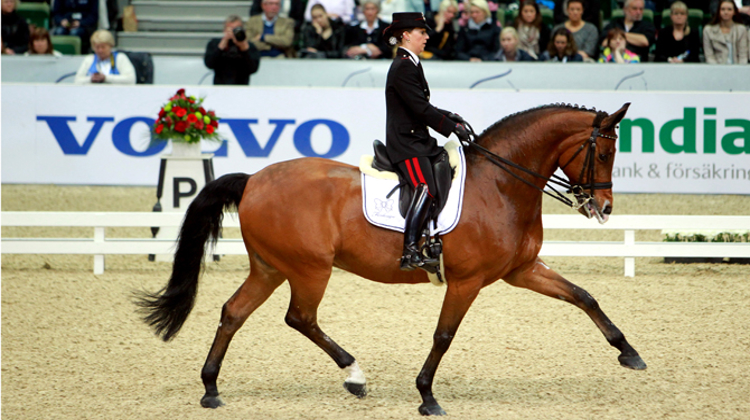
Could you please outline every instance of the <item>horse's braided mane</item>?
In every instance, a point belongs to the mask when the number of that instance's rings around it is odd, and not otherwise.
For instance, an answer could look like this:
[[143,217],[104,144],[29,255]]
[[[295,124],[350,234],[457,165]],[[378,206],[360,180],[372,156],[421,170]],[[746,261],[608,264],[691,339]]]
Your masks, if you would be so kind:
[[580,106],[577,104],[553,103],[555,104],[547,104],[532,108],[509,115],[498,121],[483,131],[478,137],[478,141],[481,141],[488,134],[502,128],[506,125],[523,116],[540,111],[551,109],[558,109],[577,110],[587,112],[592,112],[596,113],[596,116],[592,126],[599,126],[603,120],[609,115],[603,111],[598,111],[594,108],[589,109],[584,106]]

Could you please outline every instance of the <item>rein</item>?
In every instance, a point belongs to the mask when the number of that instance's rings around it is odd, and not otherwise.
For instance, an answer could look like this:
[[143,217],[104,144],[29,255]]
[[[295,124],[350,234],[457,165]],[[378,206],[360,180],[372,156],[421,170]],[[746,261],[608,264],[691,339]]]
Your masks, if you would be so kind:
[[[538,190],[554,198],[567,206],[577,210],[584,206],[593,198],[594,190],[599,189],[608,189],[612,187],[612,182],[598,183],[593,182],[595,161],[595,153],[596,140],[600,137],[616,141],[617,137],[600,133],[599,124],[595,125],[590,138],[582,144],[574,154],[560,169],[567,167],[584,149],[588,145],[586,157],[584,164],[581,170],[580,179],[583,180],[584,173],[588,175],[589,182],[585,184],[575,184],[554,174],[550,177],[546,177],[519,165],[492,152],[476,142],[477,136],[470,124],[465,123],[473,140],[462,142],[463,144],[474,148],[483,155],[491,162],[517,179]],[[508,166],[546,181],[546,185],[555,193],[553,194],[511,171]],[[576,199],[577,204],[557,190],[549,184],[554,184],[567,189],[567,193],[572,193]]]

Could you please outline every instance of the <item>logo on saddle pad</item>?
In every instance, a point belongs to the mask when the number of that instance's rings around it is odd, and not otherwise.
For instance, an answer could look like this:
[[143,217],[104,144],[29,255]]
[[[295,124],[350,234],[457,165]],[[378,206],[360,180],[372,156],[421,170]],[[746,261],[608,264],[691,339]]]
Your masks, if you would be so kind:
[[394,205],[394,199],[390,199],[382,200],[378,198],[374,198],[375,205],[373,210],[378,217],[391,218],[395,217],[392,212]]

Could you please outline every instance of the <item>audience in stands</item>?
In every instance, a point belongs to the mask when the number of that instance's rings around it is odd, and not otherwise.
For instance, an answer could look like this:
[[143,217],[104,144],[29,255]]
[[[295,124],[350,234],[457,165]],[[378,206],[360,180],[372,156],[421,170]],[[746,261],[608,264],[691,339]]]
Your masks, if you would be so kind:
[[584,11],[584,0],[569,0],[567,3],[567,14],[568,18],[565,22],[554,27],[553,31],[560,28],[564,28],[570,31],[578,48],[578,53],[586,60],[588,59],[593,61],[598,55],[599,49],[599,35],[597,27],[591,23],[582,19]]
[[[583,10],[582,19],[586,22],[590,23],[596,27],[597,29],[601,27],[600,17],[601,3],[603,1],[612,1],[610,0],[582,0]],[[555,6],[553,11],[554,15],[554,22],[558,24],[564,22],[570,18],[567,14],[569,0],[555,0]]]
[[72,35],[80,37],[82,41],[82,52],[88,52],[90,47],[89,42],[89,38],[98,26],[99,18],[99,0],[54,0],[51,12],[51,18],[55,25],[51,35]]
[[581,54],[579,54],[573,35],[566,28],[559,28],[554,31],[546,49],[540,57],[541,62],[542,61],[568,63],[569,62],[583,62],[583,58]]
[[225,19],[223,37],[210,40],[207,45],[204,60],[205,66],[214,71],[214,85],[248,85],[250,81],[250,75],[258,70],[260,59],[260,54],[256,47],[248,41],[247,34],[243,27],[243,20],[238,15],[231,15]]
[[608,36],[610,30],[614,28],[619,28],[625,32],[627,44],[627,49],[633,52],[640,57],[641,61],[648,62],[648,54],[650,46],[654,44],[656,30],[653,23],[643,20],[644,0],[625,0],[623,10],[624,14],[623,18],[612,19],[608,25],[602,31],[602,37]]
[[605,47],[599,60],[602,63],[616,63],[620,64],[627,63],[640,63],[640,57],[635,53],[627,49],[627,43],[626,34],[621,28],[613,28],[608,31],[604,43]]
[[717,9],[710,23],[704,28],[703,37],[703,45],[706,62],[710,64],[748,64],[748,28],[742,24],[736,4],[731,0],[721,0],[718,5]]
[[681,1],[675,1],[670,8],[670,17],[672,24],[664,27],[659,30],[656,43],[655,58],[655,62],[683,63],[684,62],[699,62],[700,42],[698,31],[688,25],[688,9],[686,4]]
[[299,53],[299,57],[304,58],[340,58],[343,50],[345,39],[345,26],[339,19],[333,20],[329,18],[323,5],[317,4],[312,7],[311,13],[312,15],[312,21],[304,24],[301,33],[301,47]]
[[2,53],[10,55],[22,54],[28,50],[29,44],[29,28],[25,19],[17,13],[16,9],[17,5],[17,0],[2,0],[1,8],[2,10]]
[[308,0],[308,1],[305,11],[304,18],[306,22],[311,22],[312,17],[311,12],[312,7],[316,4],[322,4],[326,9],[328,14],[331,19],[341,19],[345,24],[349,24],[352,20],[354,12],[356,6],[354,0]]
[[45,29],[40,27],[36,27],[31,30],[30,38],[28,47],[28,51],[24,53],[24,56],[37,55],[52,55],[58,57],[62,56],[63,54],[53,49],[53,45],[51,41],[49,32]]
[[290,57],[294,57],[294,51],[292,45],[294,38],[294,28],[295,24],[293,19],[279,16],[281,0],[262,0],[261,7],[263,11],[262,14],[250,17],[246,25],[248,39],[252,42],[262,57],[269,57],[282,58],[286,56]]
[[75,76],[74,83],[79,84],[99,83],[118,84],[136,84],[136,75],[134,67],[125,53],[112,50],[115,46],[114,38],[110,32],[106,30],[97,30],[91,36],[90,41],[94,53],[85,57]]
[[519,48],[519,40],[518,33],[514,27],[510,26],[503,29],[500,34],[500,43],[501,47],[494,57],[492,59],[496,61],[510,62],[517,61],[535,61],[537,60],[524,50]]
[[[279,16],[293,19],[295,23],[295,33],[299,33],[304,20],[304,16],[306,4],[306,0],[286,0],[281,2]],[[262,14],[263,12],[261,5],[262,1],[253,1],[250,10],[250,17]]]
[[523,50],[536,59],[540,56],[549,43],[550,33],[550,29],[543,22],[539,7],[535,0],[525,0],[521,3],[519,15],[514,20],[513,25],[517,31],[519,42],[519,48]]
[[387,43],[383,35],[383,31],[389,24],[378,18],[380,3],[376,0],[364,0],[361,5],[364,17],[363,21],[359,23],[353,23],[346,28],[345,47],[343,56],[346,58],[363,59],[368,59],[389,58],[393,57],[393,50]]
[[439,6],[438,13],[431,17],[427,17],[427,24],[430,29],[428,32],[429,38],[426,45],[425,50],[419,57],[425,59],[454,60],[455,56],[455,50],[456,38],[455,21],[458,11],[458,3],[454,0],[442,0]]
[[500,27],[492,21],[488,4],[485,0],[471,0],[469,15],[470,17],[466,27],[461,28],[458,36],[456,48],[457,52],[457,59],[474,62],[480,62],[484,60],[491,60],[500,48],[499,41]]
[[381,0],[380,7],[379,18],[385,22],[391,24],[392,13],[403,12],[414,12],[423,13],[425,10],[425,4],[423,0]]

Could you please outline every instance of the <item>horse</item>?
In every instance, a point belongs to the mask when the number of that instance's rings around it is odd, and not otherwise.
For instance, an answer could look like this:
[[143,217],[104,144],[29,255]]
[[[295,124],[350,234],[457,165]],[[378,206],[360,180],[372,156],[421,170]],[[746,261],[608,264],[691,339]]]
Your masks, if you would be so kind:
[[[224,210],[236,207],[250,264],[249,276],[222,307],[220,323],[200,376],[206,389],[200,405],[211,409],[224,405],[216,385],[221,365],[233,336],[253,312],[286,280],[292,295],[284,321],[324,350],[347,375],[343,388],[361,398],[367,394],[366,379],[355,358],[326,335],[317,322],[317,312],[334,266],[375,282],[416,284],[430,281],[423,270],[399,271],[403,235],[368,224],[363,214],[360,170],[353,166],[321,158],[301,158],[271,165],[254,174],[231,173],[207,184],[190,204],[181,227],[171,275],[166,287],[155,293],[142,292],[136,300],[144,319],[165,342],[176,336],[194,305],[201,268],[207,246],[219,237]],[[430,352],[415,382],[422,399],[418,411],[424,415],[445,415],[432,392],[434,375],[461,322],[481,289],[501,279],[513,286],[529,289],[579,307],[593,320],[611,346],[620,351],[618,359],[622,366],[640,371],[647,365],[589,293],[560,276],[538,257],[543,237],[542,214],[542,188],[559,167],[568,178],[584,216],[606,222],[613,209],[611,179],[617,137],[614,129],[628,110],[629,102],[613,114],[563,104],[545,105],[509,116],[493,124],[475,139],[476,147],[466,147],[466,183],[462,215],[455,229],[442,237],[443,243],[446,290]],[[497,166],[497,158],[506,159],[536,176]]]

